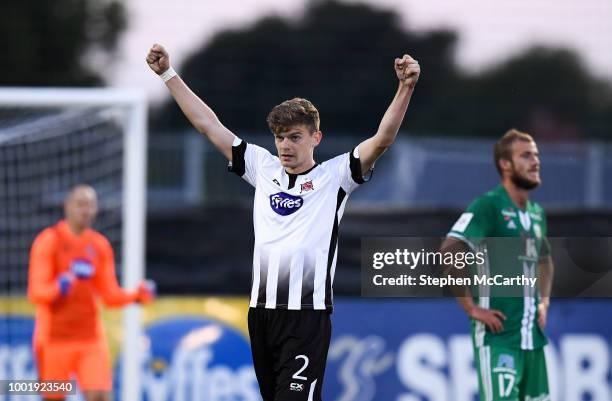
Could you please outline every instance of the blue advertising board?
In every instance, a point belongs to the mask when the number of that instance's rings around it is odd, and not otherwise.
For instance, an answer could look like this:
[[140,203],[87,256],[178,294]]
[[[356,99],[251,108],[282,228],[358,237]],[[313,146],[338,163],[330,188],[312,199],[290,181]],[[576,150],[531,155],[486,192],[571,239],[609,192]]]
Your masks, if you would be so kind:
[[[386,400],[409,401],[477,401],[477,376],[473,364],[473,353],[471,340],[468,334],[469,321],[457,303],[452,299],[429,300],[353,300],[337,300],[334,316],[334,334],[328,359],[324,399],[336,401],[371,401]],[[546,353],[552,401],[612,401],[611,393],[610,360],[612,332],[612,302],[607,300],[553,300],[546,332],[550,340]]]
[[[477,401],[477,378],[473,363],[473,351],[468,331],[470,322],[453,299],[426,300],[337,299],[333,316],[333,335],[328,357],[323,397],[327,401]],[[246,299],[227,301],[216,297],[213,309],[223,313],[189,312],[185,300],[159,301],[161,314],[155,308],[146,310],[145,346],[141,361],[143,390],[142,401],[255,401],[260,399],[252,364],[245,324],[248,305]],[[553,300],[547,330],[550,342],[546,348],[552,401],[611,401],[612,302],[605,300]],[[0,316],[0,379],[33,379],[36,375],[30,345],[33,326],[32,315],[8,315]],[[121,385],[117,367],[115,376],[117,387]],[[197,298],[197,305],[204,304],[208,298]],[[11,399],[1,395],[0,401]]]

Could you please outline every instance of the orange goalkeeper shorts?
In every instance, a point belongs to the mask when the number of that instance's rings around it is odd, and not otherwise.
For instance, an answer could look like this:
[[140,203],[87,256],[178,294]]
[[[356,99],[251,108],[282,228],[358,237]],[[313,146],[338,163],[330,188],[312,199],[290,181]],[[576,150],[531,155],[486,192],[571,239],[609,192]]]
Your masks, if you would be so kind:
[[[40,380],[68,380],[76,378],[80,391],[110,391],[112,387],[112,379],[110,353],[104,340],[96,340],[89,341],[52,342],[36,345],[35,350]],[[43,395],[47,398],[62,398],[55,397]]]

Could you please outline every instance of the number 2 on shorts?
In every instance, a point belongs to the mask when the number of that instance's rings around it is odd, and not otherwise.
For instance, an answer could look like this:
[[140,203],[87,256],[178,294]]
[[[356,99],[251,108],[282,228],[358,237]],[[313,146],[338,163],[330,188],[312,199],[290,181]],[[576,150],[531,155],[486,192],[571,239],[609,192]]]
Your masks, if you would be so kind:
[[292,377],[293,379],[306,381],[308,377],[300,376],[300,375],[307,367],[309,363],[309,360],[307,356],[303,355],[298,355],[293,359],[302,359],[304,360],[304,364],[301,368],[296,371]]

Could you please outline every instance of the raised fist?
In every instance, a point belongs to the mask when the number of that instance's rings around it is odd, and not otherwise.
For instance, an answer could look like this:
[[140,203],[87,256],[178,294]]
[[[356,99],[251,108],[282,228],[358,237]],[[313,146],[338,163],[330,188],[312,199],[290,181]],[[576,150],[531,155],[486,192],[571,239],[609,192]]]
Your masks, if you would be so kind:
[[149,66],[155,73],[159,75],[163,73],[170,68],[170,62],[168,53],[162,45],[158,44],[154,44],[151,48],[146,58],[146,61]]
[[418,62],[409,55],[405,54],[402,58],[396,58],[394,65],[397,77],[400,81],[409,87],[413,89],[418,80],[420,73],[420,67]]

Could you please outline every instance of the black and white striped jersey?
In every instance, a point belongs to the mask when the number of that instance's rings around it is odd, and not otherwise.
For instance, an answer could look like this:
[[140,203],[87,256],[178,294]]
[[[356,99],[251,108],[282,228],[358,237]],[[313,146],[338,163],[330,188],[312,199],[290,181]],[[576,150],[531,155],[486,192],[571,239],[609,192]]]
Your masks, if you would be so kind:
[[324,162],[301,174],[288,174],[278,158],[265,149],[236,138],[233,145],[231,170],[255,187],[254,208],[253,216],[255,239],[253,259],[253,273],[250,306],[259,308],[300,310],[301,309],[332,310],[333,300],[332,286],[336,263],[338,226],[343,214],[347,199],[350,193],[363,182],[358,152],[358,148]]

